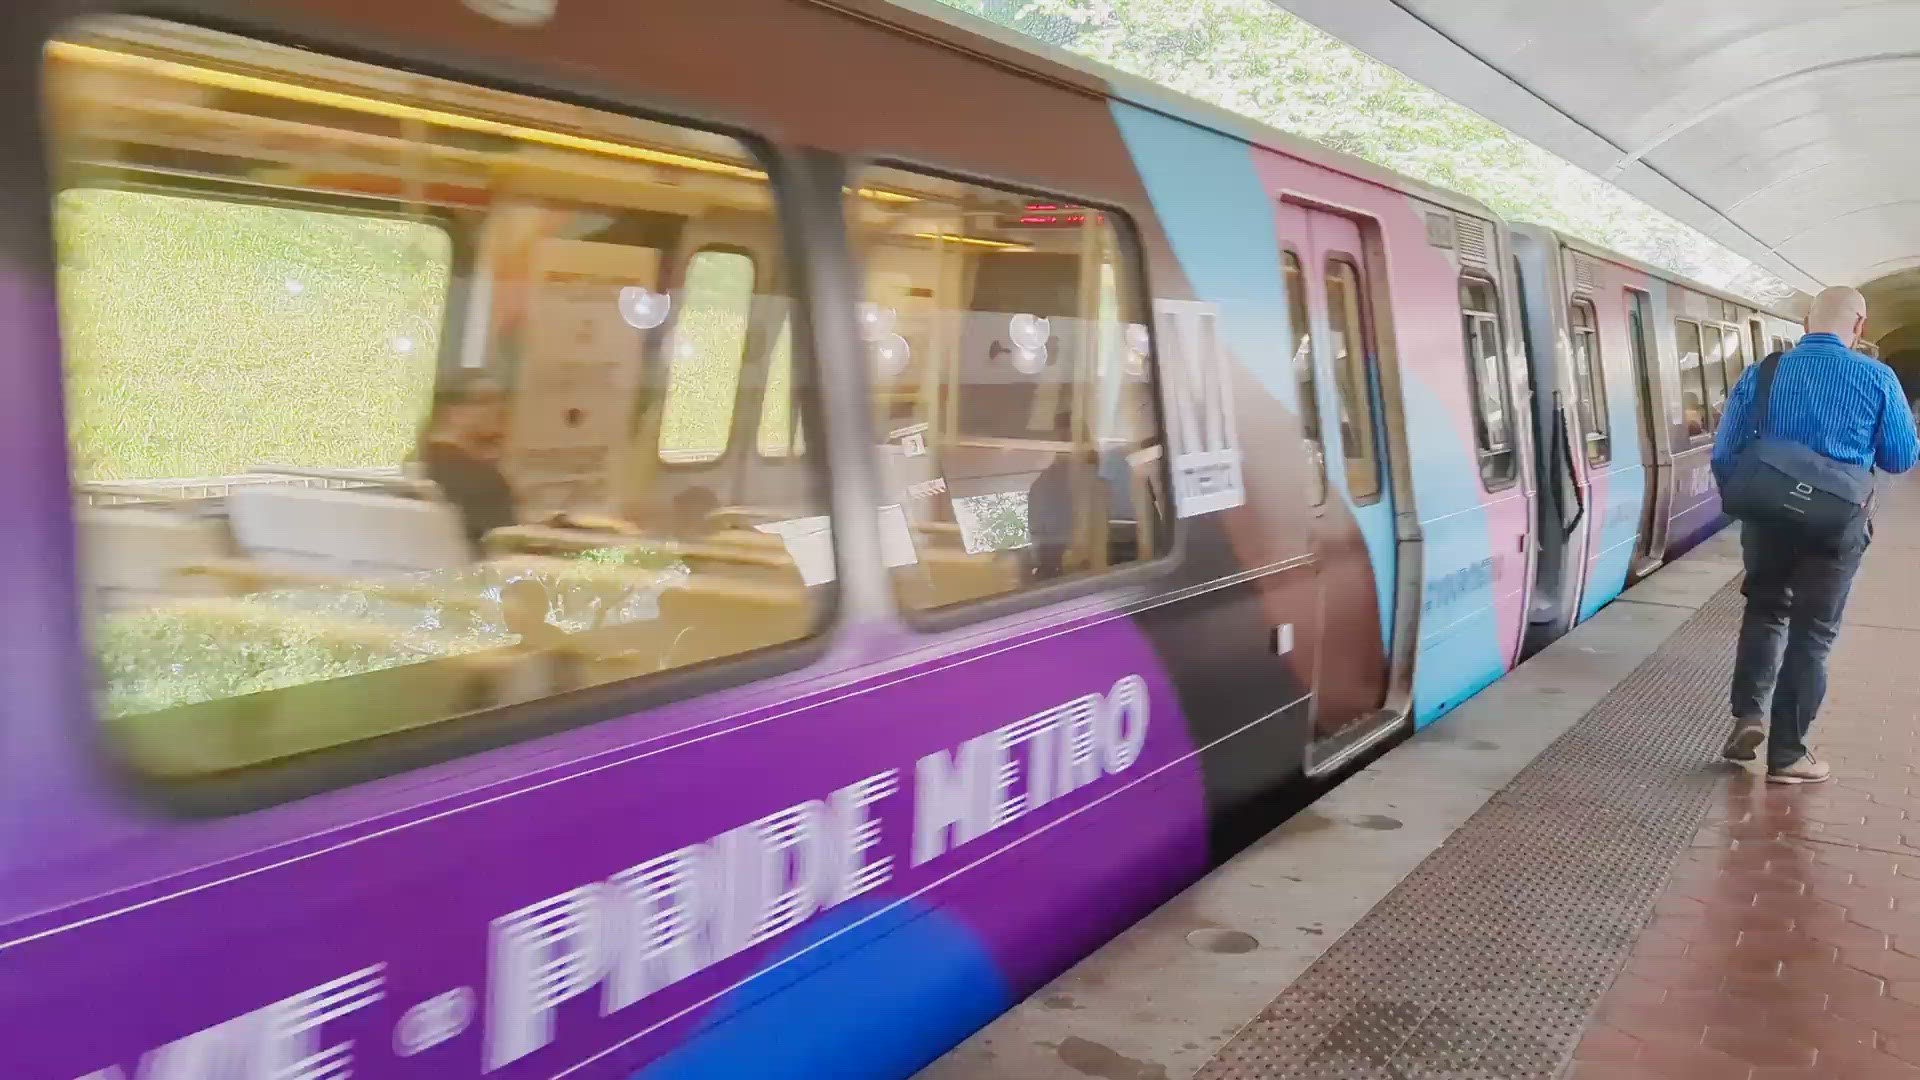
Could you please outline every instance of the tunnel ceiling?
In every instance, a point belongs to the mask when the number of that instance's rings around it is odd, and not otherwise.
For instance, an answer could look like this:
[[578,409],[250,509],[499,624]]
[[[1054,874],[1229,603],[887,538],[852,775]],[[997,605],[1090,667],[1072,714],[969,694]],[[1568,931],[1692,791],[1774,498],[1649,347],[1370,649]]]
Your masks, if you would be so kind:
[[1607,0],[1281,0],[1281,6],[1490,118],[1623,187],[1806,290],[1824,284],[1868,285],[1881,300],[1874,337],[1920,319],[1920,0]]

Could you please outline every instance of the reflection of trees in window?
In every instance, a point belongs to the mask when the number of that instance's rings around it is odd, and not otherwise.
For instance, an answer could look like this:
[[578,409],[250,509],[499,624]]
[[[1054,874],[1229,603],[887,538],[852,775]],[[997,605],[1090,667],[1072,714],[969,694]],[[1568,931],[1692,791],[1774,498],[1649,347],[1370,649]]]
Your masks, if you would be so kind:
[[1025,490],[968,497],[961,497],[953,499],[956,516],[968,526],[963,532],[966,549],[971,552],[1012,550],[1028,547],[1032,542],[1027,518],[1028,494]]

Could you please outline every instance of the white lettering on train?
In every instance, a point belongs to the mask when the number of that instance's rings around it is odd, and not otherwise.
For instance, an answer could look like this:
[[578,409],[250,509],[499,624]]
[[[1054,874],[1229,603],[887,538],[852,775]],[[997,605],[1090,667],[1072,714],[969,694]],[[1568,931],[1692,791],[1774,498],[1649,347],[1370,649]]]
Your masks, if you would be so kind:
[[869,808],[897,789],[897,770],[888,770],[844,787],[823,800],[810,800],[614,874],[607,880],[554,896],[493,921],[485,1059],[488,1072],[518,1060],[553,1041],[556,1007],[599,987],[602,1015],[610,1015],[717,962],[790,931],[821,910],[875,889],[891,877],[891,857],[871,858],[881,834]]
[[[879,888],[894,876],[893,856],[880,854],[881,822],[872,809],[900,789],[900,769],[890,769],[710,838],[663,854],[595,882],[540,900],[492,921],[483,1062],[489,1072],[516,1062],[554,1042],[559,1006],[597,992],[600,1016],[612,1015],[725,959],[791,931],[819,912]],[[1138,675],[1126,675],[1107,692],[1086,695],[920,758],[914,769],[912,864],[917,866],[1101,779],[1131,769],[1144,751],[1150,717],[1148,683]]]
[[[384,964],[375,964],[149,1051],[139,1063],[136,1080],[257,1080],[268,1077],[278,1080],[342,1080],[352,1074],[352,1040],[321,1046],[320,1027],[384,999]],[[117,1065],[88,1074],[78,1080],[125,1080],[125,1072]]]
[[[1144,680],[1132,674],[1117,682],[1108,695],[1091,694],[970,739],[952,752],[937,751],[921,758],[916,767],[913,864],[917,866],[984,835],[1057,798],[1095,781],[1103,773],[1119,773],[1136,761],[1145,740],[1148,718],[1148,696]],[[1016,748],[1025,748],[1024,769],[1014,755]]]

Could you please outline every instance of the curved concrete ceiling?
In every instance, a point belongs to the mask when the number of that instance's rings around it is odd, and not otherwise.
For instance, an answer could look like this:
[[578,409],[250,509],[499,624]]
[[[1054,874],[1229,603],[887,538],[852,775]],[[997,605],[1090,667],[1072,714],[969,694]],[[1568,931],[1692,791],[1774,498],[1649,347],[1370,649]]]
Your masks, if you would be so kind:
[[1920,0],[1611,0],[1279,0],[1280,5],[1468,107],[1626,189],[1803,289],[1841,283],[1865,286],[1883,305],[1874,321],[1883,333],[1920,319],[1920,144],[1912,138],[1920,107]]

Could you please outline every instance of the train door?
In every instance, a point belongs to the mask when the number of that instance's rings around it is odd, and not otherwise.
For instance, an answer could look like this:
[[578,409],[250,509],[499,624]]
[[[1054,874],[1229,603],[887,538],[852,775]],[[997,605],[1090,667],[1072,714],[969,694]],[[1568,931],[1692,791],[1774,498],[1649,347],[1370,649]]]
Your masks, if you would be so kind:
[[1318,570],[1321,639],[1315,678],[1315,702],[1308,770],[1333,769],[1397,720],[1387,709],[1396,577],[1393,494],[1388,480],[1378,358],[1361,232],[1355,221],[1322,211],[1288,207],[1298,230],[1296,253],[1311,321],[1318,330],[1307,343],[1312,367],[1324,377],[1317,379],[1317,425],[1325,445],[1326,495],[1314,521],[1312,543]]
[[1657,384],[1654,377],[1655,346],[1652,331],[1651,299],[1647,293],[1629,289],[1628,294],[1628,339],[1632,358],[1645,483],[1638,544],[1635,553],[1632,574],[1636,579],[1658,567],[1664,549],[1668,514],[1661,512],[1662,503],[1670,497],[1669,485],[1661,483],[1661,463],[1668,455],[1664,440],[1658,436],[1665,430],[1660,421]]
[[1314,599],[1311,614],[1299,634],[1307,646],[1304,668],[1299,674],[1317,696],[1327,656],[1321,629],[1325,612],[1326,560],[1333,547],[1328,526],[1330,487],[1328,475],[1327,448],[1321,393],[1326,380],[1321,377],[1313,344],[1321,335],[1320,301],[1311,301],[1307,265],[1301,253],[1307,242],[1305,211],[1283,203],[1277,208],[1280,227],[1284,286],[1288,317],[1289,363],[1298,389],[1298,411],[1302,440],[1302,453],[1307,462],[1308,530],[1310,547],[1314,556]]

